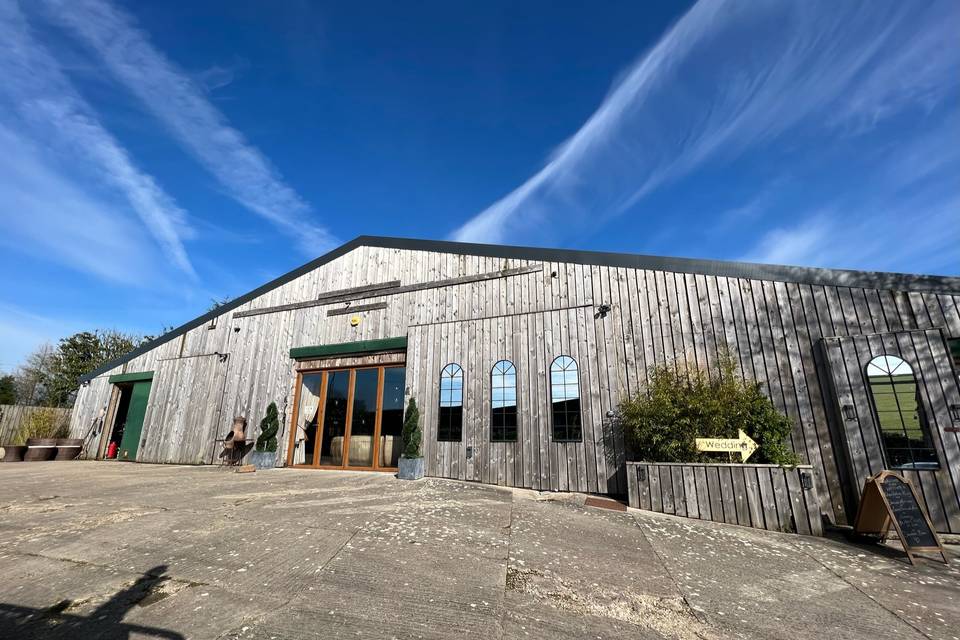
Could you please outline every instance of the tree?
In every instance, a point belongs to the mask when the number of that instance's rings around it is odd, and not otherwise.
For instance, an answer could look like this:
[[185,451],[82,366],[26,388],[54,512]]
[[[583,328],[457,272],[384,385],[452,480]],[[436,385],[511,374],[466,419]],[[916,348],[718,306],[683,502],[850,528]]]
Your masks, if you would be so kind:
[[262,420],[260,424],[260,434],[256,442],[256,450],[259,452],[275,452],[277,449],[277,440],[276,436],[279,429],[279,424],[278,411],[275,403],[271,402],[267,408],[266,415]]
[[0,378],[0,404],[5,405],[11,405],[16,404],[17,396],[15,378],[13,375],[6,375],[1,377]]
[[407,406],[402,429],[403,453],[403,457],[408,458],[416,458],[421,457],[420,449],[422,437],[421,430],[419,424],[419,412],[414,398],[411,398]]
[[675,363],[651,368],[646,389],[621,403],[617,417],[626,431],[635,459],[656,462],[680,462],[717,461],[716,455],[697,451],[694,440],[699,437],[736,438],[739,428],[758,443],[759,448],[750,459],[750,463],[769,463],[789,466],[798,464],[799,459],[787,443],[793,426],[791,420],[779,412],[757,383],[737,377],[735,362],[728,352],[720,357],[719,370],[712,373],[691,363],[684,367]]
[[145,335],[140,338],[138,346],[151,342],[159,337],[171,332],[176,328],[172,325],[164,325],[161,329],[158,335],[154,336],[155,335],[149,334]]
[[211,298],[211,305],[208,307],[207,312],[213,311],[229,303],[231,299],[228,295],[220,299],[215,298]]
[[53,346],[44,343],[28,356],[23,364],[18,367],[14,375],[17,399],[18,403],[24,405],[35,405],[42,404],[46,397],[46,386],[55,352]]
[[53,406],[69,406],[73,402],[80,378],[100,366],[133,350],[141,342],[139,337],[112,330],[98,330],[93,332],[80,332],[60,340],[45,381],[46,391],[46,404]]

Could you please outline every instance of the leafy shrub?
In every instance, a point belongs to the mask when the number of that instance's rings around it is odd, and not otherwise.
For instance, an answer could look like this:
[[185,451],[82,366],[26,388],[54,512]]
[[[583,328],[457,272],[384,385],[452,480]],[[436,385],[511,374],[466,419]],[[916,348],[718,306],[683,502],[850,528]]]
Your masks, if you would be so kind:
[[277,440],[276,436],[279,429],[279,422],[278,411],[275,403],[271,402],[267,408],[266,415],[262,420],[260,424],[260,434],[257,439],[256,444],[256,450],[259,452],[276,452],[277,448]]
[[691,363],[685,368],[674,365],[662,365],[650,369],[647,388],[634,397],[626,400],[619,406],[619,420],[626,434],[635,459],[654,462],[678,462],[727,461],[727,454],[696,451],[695,437],[736,438],[740,428],[760,446],[749,459],[749,463],[767,463],[791,466],[799,464],[799,458],[787,444],[792,428],[792,421],[778,411],[757,383],[744,380],[736,375],[736,366],[728,352],[721,356],[719,370],[713,375]]
[[422,433],[419,424],[419,412],[414,398],[411,398],[406,409],[402,431],[403,451],[403,457],[408,458],[417,458],[421,456],[420,449],[422,437]]
[[24,445],[29,438],[65,438],[69,436],[69,415],[57,409],[48,407],[34,407],[26,413],[12,439],[12,445]]

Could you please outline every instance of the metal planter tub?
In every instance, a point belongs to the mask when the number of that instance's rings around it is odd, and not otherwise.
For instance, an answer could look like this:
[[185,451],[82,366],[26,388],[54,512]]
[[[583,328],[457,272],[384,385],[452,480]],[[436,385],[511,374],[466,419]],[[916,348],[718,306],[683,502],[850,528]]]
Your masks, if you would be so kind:
[[249,455],[248,462],[253,465],[258,470],[263,470],[275,468],[276,452],[256,451],[252,451]]
[[423,457],[408,458],[401,455],[399,462],[398,473],[397,477],[402,480],[418,480],[424,477],[425,470]]

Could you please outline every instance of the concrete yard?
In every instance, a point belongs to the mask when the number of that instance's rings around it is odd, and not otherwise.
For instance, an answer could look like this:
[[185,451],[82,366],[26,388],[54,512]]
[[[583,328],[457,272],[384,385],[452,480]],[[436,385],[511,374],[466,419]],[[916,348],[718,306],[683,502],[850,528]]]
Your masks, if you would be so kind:
[[434,479],[403,483],[386,474],[289,470],[237,474],[225,469],[98,462],[0,464],[0,637],[5,638],[401,638],[942,638],[960,638],[960,557],[950,546],[951,566],[925,559],[913,568],[894,547],[857,547],[842,541],[769,533],[630,510],[626,513],[582,506],[584,496],[537,493]]

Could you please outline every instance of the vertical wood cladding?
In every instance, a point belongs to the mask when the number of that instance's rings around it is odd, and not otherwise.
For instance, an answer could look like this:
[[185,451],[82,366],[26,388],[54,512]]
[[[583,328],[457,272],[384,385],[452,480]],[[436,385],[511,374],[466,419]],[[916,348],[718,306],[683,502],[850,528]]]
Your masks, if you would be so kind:
[[[416,397],[421,408],[428,474],[508,486],[626,494],[625,443],[606,416],[623,398],[644,388],[649,367],[673,361],[715,367],[722,349],[729,348],[743,376],[759,382],[778,408],[794,422],[790,445],[813,468],[821,510],[837,523],[849,521],[844,492],[861,484],[861,462],[850,460],[844,426],[836,420],[828,357],[818,346],[824,337],[865,336],[920,329],[925,345],[918,368],[931,392],[930,401],[949,406],[954,388],[944,382],[955,373],[932,335],[960,336],[960,294],[844,286],[799,278],[760,278],[716,275],[724,270],[686,272],[552,260],[531,250],[531,259],[381,246],[360,245],[216,316],[102,374],[81,388],[72,423],[74,435],[83,436],[110,398],[109,374],[155,370],[140,460],[191,463],[209,460],[213,437],[225,431],[233,415],[245,414],[254,430],[270,401],[276,402],[283,418],[282,450],[287,444],[296,364],[288,355],[293,347],[407,336],[407,394]],[[548,368],[557,355],[570,355],[579,364],[584,441],[575,443],[552,442]],[[517,366],[520,436],[516,442],[490,442],[490,368],[499,359],[509,359]],[[462,442],[436,442],[439,371],[452,361],[464,370],[464,429]],[[843,353],[844,371],[853,371],[865,355],[888,349],[908,350],[901,340],[915,341],[912,332],[908,338],[857,339],[857,355]],[[958,480],[941,481],[931,476],[918,484],[942,506],[944,522],[953,523]],[[360,298],[254,315],[250,311],[308,301],[343,290],[370,287]],[[464,281],[437,287],[415,286],[458,277]],[[350,305],[386,305],[349,312]],[[600,304],[611,307],[606,315],[596,316]],[[400,281],[399,290],[376,286]]]

